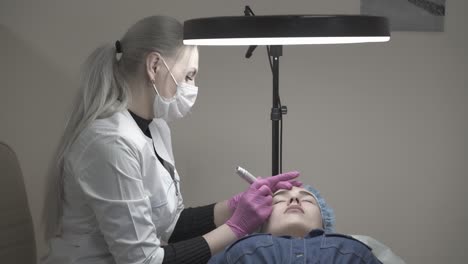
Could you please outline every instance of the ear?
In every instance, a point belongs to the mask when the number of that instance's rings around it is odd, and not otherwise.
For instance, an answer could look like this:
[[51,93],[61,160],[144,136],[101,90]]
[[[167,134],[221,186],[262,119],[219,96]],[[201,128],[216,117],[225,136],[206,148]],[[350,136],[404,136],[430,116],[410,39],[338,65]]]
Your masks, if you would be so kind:
[[146,57],[146,72],[150,81],[153,80],[153,82],[156,78],[156,73],[160,66],[159,63],[161,56],[158,52],[150,52]]

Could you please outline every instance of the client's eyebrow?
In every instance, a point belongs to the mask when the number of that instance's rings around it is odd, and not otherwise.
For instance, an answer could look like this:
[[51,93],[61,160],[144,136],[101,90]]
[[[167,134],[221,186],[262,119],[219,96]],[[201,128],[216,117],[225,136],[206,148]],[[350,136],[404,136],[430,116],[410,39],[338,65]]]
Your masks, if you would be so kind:
[[[289,191],[290,190],[280,190],[276,192],[273,196],[274,197],[278,195],[281,195]],[[300,194],[305,195],[311,196],[314,197],[310,192],[301,190],[302,191],[299,191]]]

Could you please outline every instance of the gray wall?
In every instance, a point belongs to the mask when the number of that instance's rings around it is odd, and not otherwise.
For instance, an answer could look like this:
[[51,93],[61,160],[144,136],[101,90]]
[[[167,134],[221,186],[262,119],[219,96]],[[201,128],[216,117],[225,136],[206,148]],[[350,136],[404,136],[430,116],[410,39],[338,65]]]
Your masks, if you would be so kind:
[[[468,257],[466,196],[463,191],[467,185],[468,124],[465,117],[468,112],[467,41],[467,1],[453,0],[447,3],[446,31],[442,33],[394,32],[390,43],[378,44],[285,47],[280,64],[280,90],[283,104],[290,108],[284,122],[284,170],[297,169],[302,172],[302,180],[319,188],[336,211],[338,232],[371,236],[386,244],[409,263],[461,263]],[[358,14],[360,9],[360,1],[218,1],[210,0],[188,1],[103,1],[3,0],[0,4],[0,77],[2,84],[0,91],[0,140],[5,141],[16,151],[22,167],[35,226],[39,255],[45,251],[45,245],[41,238],[40,213],[43,203],[45,171],[65,122],[77,85],[77,74],[81,63],[98,44],[117,40],[131,23],[147,15],[164,14],[183,20],[196,17],[226,15],[242,15],[244,3],[249,3],[257,14],[343,13]],[[246,184],[233,174],[235,166],[242,165],[258,175],[269,176],[271,142],[269,114],[271,105],[271,76],[264,48],[259,48],[250,60],[244,59],[245,47],[200,47],[199,97],[192,116],[172,125],[176,160],[183,182],[182,189],[187,206],[199,205],[223,199],[246,188]]]

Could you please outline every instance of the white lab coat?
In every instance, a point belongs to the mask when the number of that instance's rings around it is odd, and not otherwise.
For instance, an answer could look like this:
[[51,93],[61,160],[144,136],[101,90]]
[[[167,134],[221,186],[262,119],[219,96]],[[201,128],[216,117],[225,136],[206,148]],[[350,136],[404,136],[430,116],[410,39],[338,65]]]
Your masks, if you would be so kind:
[[[84,263],[89,264],[123,264],[140,263],[151,264],[162,263],[165,251],[159,246],[167,242],[183,209],[183,200],[181,194],[176,195],[176,190],[172,178],[154,153],[153,146],[163,159],[174,165],[174,160],[172,151],[170,129],[163,119],[154,119],[149,127],[153,140],[145,136],[128,111],[124,110],[107,118],[94,121],[91,126],[82,132],[65,157],[64,166],[64,188],[65,192],[64,213],[62,219],[63,235],[49,241],[50,251],[41,263],[54,264]],[[179,175],[175,169],[175,180],[180,183]]]

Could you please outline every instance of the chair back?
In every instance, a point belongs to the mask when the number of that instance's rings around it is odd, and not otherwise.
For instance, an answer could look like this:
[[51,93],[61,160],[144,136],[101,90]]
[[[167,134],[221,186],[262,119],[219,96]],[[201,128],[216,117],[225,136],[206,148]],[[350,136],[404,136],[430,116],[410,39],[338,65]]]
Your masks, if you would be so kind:
[[19,163],[16,154],[7,144],[0,142],[0,263],[31,264],[36,263],[36,252],[33,225],[31,214],[29,209],[23,177]]

